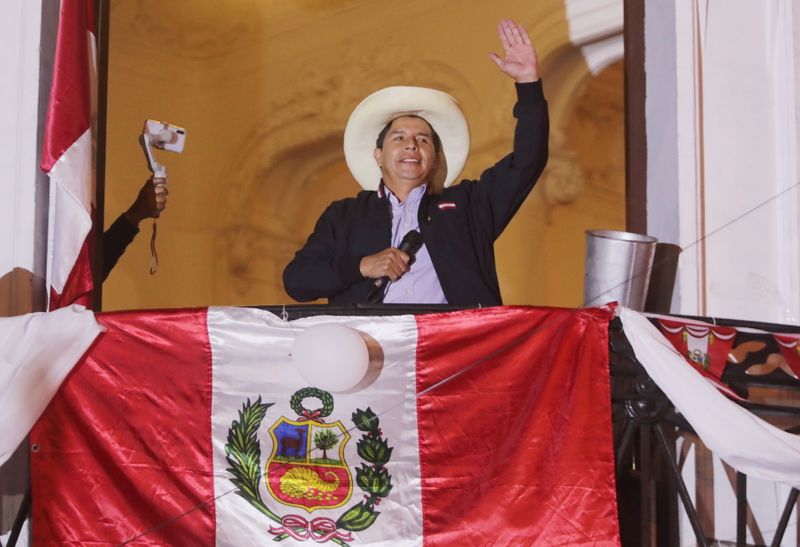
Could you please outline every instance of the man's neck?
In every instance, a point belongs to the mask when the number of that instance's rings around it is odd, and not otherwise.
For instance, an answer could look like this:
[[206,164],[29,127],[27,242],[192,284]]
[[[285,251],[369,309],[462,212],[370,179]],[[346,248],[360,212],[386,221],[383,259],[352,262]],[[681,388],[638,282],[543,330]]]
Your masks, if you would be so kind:
[[411,185],[412,184],[404,184],[394,185],[387,183],[384,179],[384,184],[387,190],[388,190],[397,198],[400,203],[404,203],[408,198],[409,195],[417,188],[422,186],[426,186],[425,181],[420,183]]

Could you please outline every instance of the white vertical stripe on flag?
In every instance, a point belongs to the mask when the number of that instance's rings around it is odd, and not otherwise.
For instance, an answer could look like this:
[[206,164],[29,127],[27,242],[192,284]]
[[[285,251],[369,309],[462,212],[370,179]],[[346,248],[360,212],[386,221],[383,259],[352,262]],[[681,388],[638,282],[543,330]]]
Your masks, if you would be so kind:
[[[325,323],[339,323],[361,331],[377,341],[383,353],[383,369],[375,382],[359,391],[348,393],[334,393],[334,411],[325,419],[327,424],[340,419],[352,436],[345,448],[346,460],[352,474],[353,490],[351,498],[341,507],[334,509],[316,509],[312,511],[280,504],[268,493],[264,479],[260,481],[260,496],[273,512],[280,516],[297,514],[308,520],[325,517],[335,520],[350,507],[361,500],[364,494],[355,483],[355,469],[363,462],[355,450],[362,433],[353,426],[351,415],[357,409],[371,408],[379,417],[381,432],[393,449],[387,468],[391,475],[393,488],[390,495],[376,509],[380,514],[374,524],[364,531],[352,534],[359,544],[382,546],[419,545],[422,539],[422,513],[417,421],[415,360],[417,340],[416,320],[411,316],[385,317],[317,317],[285,322],[270,313],[255,309],[209,308],[208,313],[208,332],[212,350],[212,428],[216,507],[217,545],[244,545],[261,536],[265,545],[273,538],[268,529],[279,525],[266,517],[235,492],[225,457],[225,445],[229,429],[247,399],[254,401],[260,396],[263,403],[275,403],[268,410],[258,433],[261,450],[260,468],[263,474],[273,445],[267,429],[282,416],[292,420],[298,419],[288,403],[293,393],[310,385],[293,366],[290,354],[295,336],[305,328]],[[305,405],[314,409],[320,402],[308,398]],[[280,545],[300,544],[288,537]]]
[[51,182],[49,226],[48,286],[61,295],[91,227],[91,209],[93,170],[92,151],[92,133],[88,129],[58,160],[49,173]]

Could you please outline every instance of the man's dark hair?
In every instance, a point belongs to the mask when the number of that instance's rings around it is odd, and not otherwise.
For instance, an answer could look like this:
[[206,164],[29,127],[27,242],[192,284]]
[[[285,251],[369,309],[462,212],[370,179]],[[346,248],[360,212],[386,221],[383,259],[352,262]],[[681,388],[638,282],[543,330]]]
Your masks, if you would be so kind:
[[394,121],[402,117],[411,117],[423,120],[431,129],[435,152],[438,154],[441,149],[441,142],[440,138],[429,122],[420,116],[409,114],[394,118],[388,122],[378,134],[375,147],[382,150],[386,135],[387,135]]

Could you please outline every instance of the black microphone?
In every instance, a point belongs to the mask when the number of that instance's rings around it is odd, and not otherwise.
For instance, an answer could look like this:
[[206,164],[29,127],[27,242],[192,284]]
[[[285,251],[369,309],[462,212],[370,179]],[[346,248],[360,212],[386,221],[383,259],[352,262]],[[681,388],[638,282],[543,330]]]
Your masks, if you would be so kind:
[[[414,257],[417,251],[421,248],[423,241],[420,233],[416,230],[411,230],[404,236],[399,245],[398,249],[409,255],[410,259],[409,264],[413,263]],[[366,299],[370,303],[378,303],[383,301],[385,288],[390,281],[389,276],[384,276],[372,282]]]

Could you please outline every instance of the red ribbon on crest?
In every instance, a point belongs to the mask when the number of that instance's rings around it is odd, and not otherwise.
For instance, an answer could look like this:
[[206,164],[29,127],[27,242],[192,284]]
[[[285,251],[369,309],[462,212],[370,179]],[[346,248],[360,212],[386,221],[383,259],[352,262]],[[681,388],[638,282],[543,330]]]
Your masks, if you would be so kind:
[[350,532],[343,532],[338,529],[336,523],[332,519],[325,517],[320,517],[309,521],[300,515],[292,514],[284,516],[281,520],[281,526],[277,527],[270,527],[269,532],[274,535],[281,535],[286,534],[297,540],[302,541],[312,540],[317,543],[324,543],[333,539],[339,539],[346,542],[352,541],[352,536]]

